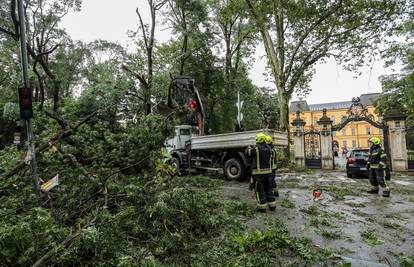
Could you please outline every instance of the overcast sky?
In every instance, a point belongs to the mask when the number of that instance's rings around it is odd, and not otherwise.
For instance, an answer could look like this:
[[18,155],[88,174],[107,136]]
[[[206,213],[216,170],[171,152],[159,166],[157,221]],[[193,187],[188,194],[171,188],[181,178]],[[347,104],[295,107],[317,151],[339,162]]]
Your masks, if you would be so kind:
[[[136,29],[138,24],[138,20],[135,10],[138,6],[142,11],[143,16],[148,22],[149,17],[145,0],[83,0],[83,4],[81,12],[73,13],[68,14],[64,19],[62,25],[68,32],[73,39],[81,40],[87,42],[97,39],[103,39],[114,42],[120,43],[131,48],[131,43],[127,35],[127,31]],[[344,70],[332,61],[322,64],[316,65],[316,73],[311,83],[311,87],[312,91],[306,99],[309,103],[318,103],[340,101],[347,101],[354,97],[364,93],[381,92],[381,86],[378,80],[379,76],[390,73],[390,71],[383,68],[383,62],[375,62],[370,66],[365,67],[361,69],[362,75],[356,78],[354,74]],[[250,71],[250,77],[255,85],[274,88],[273,84],[267,81],[264,75],[266,63],[265,53],[263,47],[258,47],[255,56],[255,63]],[[157,40],[161,42],[169,40],[169,30],[163,29],[164,25],[158,25]]]

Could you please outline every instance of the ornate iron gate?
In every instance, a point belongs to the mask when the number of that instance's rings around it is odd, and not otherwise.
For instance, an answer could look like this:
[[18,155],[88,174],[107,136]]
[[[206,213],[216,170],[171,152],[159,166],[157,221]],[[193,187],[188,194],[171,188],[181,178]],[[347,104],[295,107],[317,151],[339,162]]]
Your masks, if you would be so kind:
[[364,121],[377,128],[383,130],[383,136],[384,142],[383,147],[385,151],[389,157],[389,165],[391,169],[392,167],[391,162],[391,158],[388,139],[388,127],[385,122],[380,122],[374,121],[374,117],[368,113],[368,109],[361,103],[361,99],[358,97],[352,98],[352,103],[347,112],[348,117],[347,117],[339,124],[333,126],[331,131],[339,131],[343,129],[348,123],[353,122],[357,122]]
[[304,133],[305,153],[305,166],[308,168],[321,168],[322,166],[321,154],[321,150],[320,133],[316,131],[312,130],[313,131],[306,132]]

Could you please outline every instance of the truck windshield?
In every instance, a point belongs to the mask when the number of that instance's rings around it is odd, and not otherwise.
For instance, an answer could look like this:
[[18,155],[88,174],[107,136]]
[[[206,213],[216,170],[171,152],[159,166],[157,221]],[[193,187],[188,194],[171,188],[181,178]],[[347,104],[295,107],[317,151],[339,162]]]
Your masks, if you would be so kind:
[[190,135],[190,129],[180,129],[180,135]]

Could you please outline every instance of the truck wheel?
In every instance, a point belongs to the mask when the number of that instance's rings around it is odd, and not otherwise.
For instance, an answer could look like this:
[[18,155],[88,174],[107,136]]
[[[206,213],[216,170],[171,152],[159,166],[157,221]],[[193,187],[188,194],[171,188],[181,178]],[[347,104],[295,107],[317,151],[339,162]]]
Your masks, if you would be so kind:
[[225,162],[224,167],[224,174],[227,180],[242,180],[246,178],[247,174],[247,170],[243,163],[239,159],[235,158],[230,158]]
[[180,174],[181,170],[181,165],[179,159],[175,157],[173,157],[173,159],[171,161],[171,166],[175,167],[176,171],[175,175]]

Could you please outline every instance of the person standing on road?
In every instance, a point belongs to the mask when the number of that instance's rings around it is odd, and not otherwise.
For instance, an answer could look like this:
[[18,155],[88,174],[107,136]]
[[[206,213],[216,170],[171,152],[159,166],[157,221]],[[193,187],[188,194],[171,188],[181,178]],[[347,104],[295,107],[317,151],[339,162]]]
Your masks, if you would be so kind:
[[272,189],[271,177],[272,173],[271,162],[271,151],[270,147],[266,143],[266,135],[262,133],[256,134],[256,146],[247,148],[247,154],[251,159],[252,179],[250,188],[254,187],[256,195],[257,201],[257,211],[265,213],[268,206],[270,211],[274,211],[276,207],[276,201]]
[[273,144],[273,139],[271,136],[267,135],[266,138],[266,144],[270,147],[271,153],[271,164],[272,174],[270,178],[271,179],[272,187],[273,192],[275,197],[279,197],[279,193],[277,189],[276,178],[277,160],[277,152],[274,145]]
[[381,186],[383,193],[383,197],[390,197],[390,189],[387,183],[387,155],[381,146],[381,140],[375,136],[370,139],[371,146],[368,159],[367,166],[369,173],[369,179],[371,186],[372,184],[372,189],[367,191],[367,193],[375,194],[379,194],[379,186]]
[[346,158],[348,154],[348,150],[346,146],[343,147],[342,157]]

